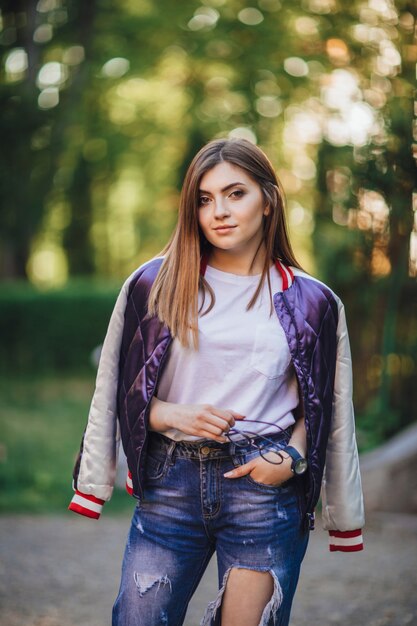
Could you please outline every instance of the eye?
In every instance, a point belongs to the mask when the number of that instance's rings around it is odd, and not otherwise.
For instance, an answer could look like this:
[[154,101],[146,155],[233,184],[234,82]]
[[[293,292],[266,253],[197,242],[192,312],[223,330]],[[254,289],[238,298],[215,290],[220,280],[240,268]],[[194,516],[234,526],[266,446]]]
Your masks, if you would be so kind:
[[238,199],[244,196],[245,194],[245,192],[241,189],[236,189],[230,194],[230,198],[231,197]]
[[203,206],[208,204],[210,200],[210,198],[206,196],[200,196],[199,199],[199,206]]

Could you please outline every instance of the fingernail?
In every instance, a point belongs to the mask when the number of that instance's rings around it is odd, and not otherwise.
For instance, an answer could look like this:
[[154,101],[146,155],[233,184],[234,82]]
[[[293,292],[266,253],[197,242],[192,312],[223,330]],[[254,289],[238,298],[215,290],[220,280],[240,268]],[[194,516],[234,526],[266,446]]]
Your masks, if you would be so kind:
[[224,473],[224,477],[233,477],[234,475],[234,471],[231,471]]

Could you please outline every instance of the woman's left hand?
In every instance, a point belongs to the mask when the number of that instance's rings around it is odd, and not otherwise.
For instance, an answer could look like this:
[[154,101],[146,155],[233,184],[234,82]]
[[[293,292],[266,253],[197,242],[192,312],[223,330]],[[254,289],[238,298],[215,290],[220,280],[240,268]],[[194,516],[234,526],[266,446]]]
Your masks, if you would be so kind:
[[[237,468],[224,474],[225,478],[239,478],[249,474],[254,481],[271,486],[278,486],[293,477],[294,475],[291,469],[292,459],[287,455],[283,455],[285,460],[279,465],[268,462],[260,456]],[[273,452],[267,452],[264,456],[271,459],[276,464],[277,459],[277,454]]]

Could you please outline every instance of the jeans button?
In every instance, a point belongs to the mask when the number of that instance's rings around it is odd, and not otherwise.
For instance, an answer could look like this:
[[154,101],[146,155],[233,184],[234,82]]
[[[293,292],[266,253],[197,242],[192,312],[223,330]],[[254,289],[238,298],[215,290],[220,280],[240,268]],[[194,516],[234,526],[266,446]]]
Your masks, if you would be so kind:
[[210,447],[206,446],[203,446],[200,450],[201,454],[205,456],[207,456],[210,452]]

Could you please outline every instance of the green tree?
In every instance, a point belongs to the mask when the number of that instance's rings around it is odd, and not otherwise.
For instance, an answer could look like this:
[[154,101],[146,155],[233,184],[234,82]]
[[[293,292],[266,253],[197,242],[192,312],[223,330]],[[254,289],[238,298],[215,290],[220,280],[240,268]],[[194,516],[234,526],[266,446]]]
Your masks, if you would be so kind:
[[192,156],[201,145],[212,137],[238,133],[259,142],[273,160],[287,193],[290,228],[300,260],[338,291],[346,303],[355,355],[356,402],[362,416],[359,426],[378,440],[415,418],[416,391],[411,381],[416,369],[416,320],[417,228],[411,200],[416,177],[411,142],[417,140],[413,98],[417,55],[415,1],[282,0],[186,0],[176,3],[147,0],[18,0],[2,2],[0,40],[3,50],[0,83],[2,157],[0,163],[0,276],[29,278],[39,285],[50,286],[72,275],[122,277],[163,247],[173,226],[182,178]]

